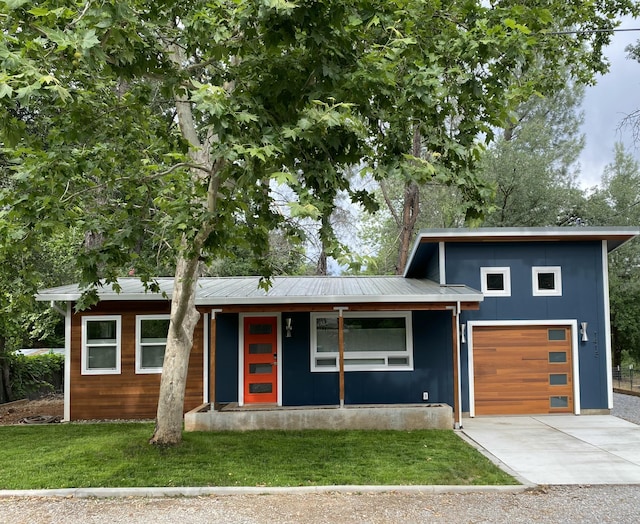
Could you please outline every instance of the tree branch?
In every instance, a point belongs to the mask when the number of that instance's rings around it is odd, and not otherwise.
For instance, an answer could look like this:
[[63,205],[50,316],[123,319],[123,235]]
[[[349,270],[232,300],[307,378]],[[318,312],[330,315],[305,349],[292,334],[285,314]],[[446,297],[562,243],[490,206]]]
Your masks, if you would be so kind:
[[402,222],[398,214],[393,206],[392,202],[389,196],[386,184],[384,180],[380,180],[380,187],[386,204],[398,228],[402,228]]
[[[188,163],[178,163],[163,171],[143,177],[143,180],[151,180],[165,176],[182,167],[194,170],[200,170],[210,174],[209,168],[200,165]],[[69,183],[60,199],[60,202],[64,203],[68,202],[81,195],[105,188],[109,186],[109,182],[103,182],[105,183],[98,184],[92,187],[83,189],[75,192],[70,195],[65,197],[69,189]],[[113,182],[126,181],[135,178],[131,176],[127,176],[125,177],[118,177],[113,180]]]

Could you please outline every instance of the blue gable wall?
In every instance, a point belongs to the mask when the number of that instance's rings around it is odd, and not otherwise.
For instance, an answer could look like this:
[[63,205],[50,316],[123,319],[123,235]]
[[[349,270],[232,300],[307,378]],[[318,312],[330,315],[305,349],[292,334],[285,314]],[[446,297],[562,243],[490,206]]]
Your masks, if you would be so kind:
[[[412,314],[414,353],[414,370],[393,372],[364,372],[346,371],[345,376],[345,404],[355,404],[422,403],[422,391],[429,391],[429,402],[453,404],[451,313],[447,311],[419,311]],[[292,313],[282,312],[282,319],[290,317],[294,327],[291,338],[282,338],[282,397],[284,406],[313,405],[335,405],[339,403],[339,374],[335,372],[310,372],[310,333],[311,325],[309,313]],[[220,314],[217,318],[217,329],[216,398],[218,402],[238,402],[238,370],[239,314]]]
[[[445,259],[447,283],[463,283],[477,289],[481,289],[480,266],[511,267],[511,297],[486,297],[479,311],[464,311],[461,317],[461,322],[472,320],[528,320],[575,319],[579,322],[588,322],[589,342],[579,342],[579,361],[581,409],[607,409],[608,397],[606,367],[604,288],[601,241],[586,242],[476,243],[447,243]],[[561,266],[562,296],[557,297],[532,296],[532,266]],[[463,410],[468,410],[467,357],[467,346],[462,344]]]

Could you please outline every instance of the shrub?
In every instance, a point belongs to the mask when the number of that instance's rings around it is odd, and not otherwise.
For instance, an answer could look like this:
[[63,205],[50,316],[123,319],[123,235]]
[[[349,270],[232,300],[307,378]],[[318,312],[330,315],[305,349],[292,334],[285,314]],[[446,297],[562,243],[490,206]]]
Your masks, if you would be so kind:
[[20,354],[12,354],[9,359],[11,397],[15,399],[38,396],[48,392],[61,391],[64,377],[64,355],[50,353],[45,355],[27,356]]

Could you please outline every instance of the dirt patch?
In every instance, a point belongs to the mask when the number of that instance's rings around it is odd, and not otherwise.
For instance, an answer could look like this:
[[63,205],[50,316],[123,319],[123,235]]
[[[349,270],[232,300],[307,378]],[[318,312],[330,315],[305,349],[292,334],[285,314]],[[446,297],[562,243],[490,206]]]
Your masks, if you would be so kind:
[[45,421],[51,417],[57,417],[59,421],[64,416],[64,404],[63,395],[50,395],[36,400],[30,400],[14,402],[6,404],[0,404],[0,425],[8,425],[24,423],[24,419],[36,421],[40,418]]

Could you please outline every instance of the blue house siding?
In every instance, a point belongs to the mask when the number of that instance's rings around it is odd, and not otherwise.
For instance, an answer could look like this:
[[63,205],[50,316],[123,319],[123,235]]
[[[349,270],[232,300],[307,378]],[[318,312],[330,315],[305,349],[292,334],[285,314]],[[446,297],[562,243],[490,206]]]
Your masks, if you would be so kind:
[[[422,393],[429,392],[429,402],[453,404],[453,391],[451,313],[447,311],[418,311],[412,313],[412,320],[414,371],[382,372],[349,371],[345,372],[345,404],[357,404],[422,403]],[[282,401],[284,406],[294,406],[335,405],[339,403],[339,374],[335,372],[310,372],[310,314],[282,312],[282,323],[287,317],[292,319],[292,337],[284,337],[284,325],[282,331]],[[217,316],[216,377],[216,401],[221,402],[238,402],[239,314],[221,314]]]
[[[414,370],[394,372],[384,371],[371,372],[359,371],[346,371],[345,376],[345,404],[422,403],[422,391],[429,391],[429,402],[439,402],[453,405],[453,388],[451,340],[451,313],[443,311],[421,311],[412,313],[414,356]],[[289,314],[283,312],[283,318],[291,316],[294,329],[291,338],[283,338],[283,373],[282,384],[284,405],[334,405],[339,403],[339,374],[335,372],[310,372],[310,317],[308,313]]]
[[[606,374],[606,345],[602,243],[598,241],[579,242],[491,243],[449,243],[446,247],[446,273],[447,283],[462,283],[481,289],[480,267],[511,267],[511,297],[486,297],[479,311],[465,311],[461,316],[462,323],[472,320],[543,320],[572,319],[588,323],[589,342],[579,342],[579,372],[581,409],[606,409],[608,405],[608,378]],[[532,287],[532,266],[561,266],[562,296],[533,296]],[[463,410],[467,412],[469,394],[467,381],[468,373],[467,365],[468,357],[466,343],[461,347],[462,363]]]
[[239,386],[238,379],[239,372],[238,365],[239,339],[239,314],[217,314],[216,319],[216,363],[215,370],[216,378],[215,382],[216,392],[216,402],[226,403],[238,401],[238,390]]
[[412,314],[414,354],[414,370],[410,372],[345,372],[345,404],[423,403],[422,392],[429,392],[429,403],[445,403],[453,406],[453,370],[451,320],[451,313],[447,311],[417,311]]
[[283,320],[288,317],[292,318],[293,329],[291,338],[282,338],[283,355],[282,384],[282,393],[283,405],[287,406],[314,405],[334,405],[339,404],[339,378],[337,373],[310,373],[310,313],[286,313],[282,315]]

